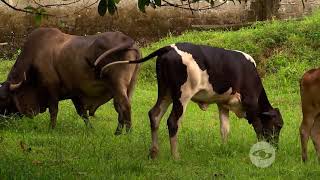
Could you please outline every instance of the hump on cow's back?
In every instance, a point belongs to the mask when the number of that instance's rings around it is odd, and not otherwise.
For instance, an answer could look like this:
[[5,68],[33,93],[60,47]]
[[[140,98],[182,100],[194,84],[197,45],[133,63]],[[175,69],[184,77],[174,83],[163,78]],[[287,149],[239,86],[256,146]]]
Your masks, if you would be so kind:
[[30,33],[29,37],[38,36],[42,36],[47,34],[51,35],[63,33],[58,29],[56,28],[47,28],[41,27],[39,28],[38,28],[34,30]]

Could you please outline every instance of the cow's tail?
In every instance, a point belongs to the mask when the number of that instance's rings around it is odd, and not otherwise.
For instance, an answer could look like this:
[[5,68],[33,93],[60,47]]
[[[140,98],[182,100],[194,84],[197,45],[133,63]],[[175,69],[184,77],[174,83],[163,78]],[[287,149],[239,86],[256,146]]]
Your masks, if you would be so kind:
[[[135,69],[131,78],[129,86],[127,90],[127,94],[130,102],[131,102],[132,96],[135,88],[136,80],[137,82],[138,71],[140,70],[140,66],[138,63],[135,67]],[[136,58],[139,59],[142,57],[142,54],[140,50],[136,47],[137,54]]]
[[129,48],[133,46],[134,45],[134,41],[130,39],[131,40],[129,40],[114,47],[108,50],[99,56],[94,63],[95,66],[97,66],[101,60],[105,58],[111,54],[113,54],[113,53],[128,49]]
[[117,64],[136,64],[145,62],[153,58],[153,57],[160,56],[170,51],[171,49],[172,51],[172,47],[170,46],[166,46],[164,47],[163,47],[153,52],[147,56],[141,59],[136,60],[116,61],[109,63],[108,63],[103,67],[101,71],[103,72],[104,71],[110,66]]

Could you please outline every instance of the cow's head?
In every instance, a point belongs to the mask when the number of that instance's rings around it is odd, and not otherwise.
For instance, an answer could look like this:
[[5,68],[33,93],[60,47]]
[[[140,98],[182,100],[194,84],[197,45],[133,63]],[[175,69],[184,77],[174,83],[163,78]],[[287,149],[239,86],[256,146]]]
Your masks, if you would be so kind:
[[280,132],[283,125],[283,121],[282,116],[278,108],[273,108],[268,111],[261,114],[262,131],[261,134],[264,139],[268,142],[276,146],[278,146]]
[[20,85],[21,87],[21,83],[19,84],[11,84],[7,81],[6,81],[0,84],[0,114],[3,115],[8,115],[18,113],[18,110],[15,105],[13,95],[14,91],[19,88]]
[[32,117],[40,112],[40,105],[38,101],[37,95],[37,91],[32,86],[25,84],[24,85],[22,81],[16,84],[11,83],[8,81],[6,81],[0,84],[0,114],[2,115],[9,116],[15,114],[25,115],[29,117]]

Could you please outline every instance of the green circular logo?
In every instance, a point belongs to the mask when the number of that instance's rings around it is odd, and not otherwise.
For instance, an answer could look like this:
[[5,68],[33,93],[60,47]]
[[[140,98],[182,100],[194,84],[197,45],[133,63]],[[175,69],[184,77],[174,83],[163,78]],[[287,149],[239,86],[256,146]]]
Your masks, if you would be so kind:
[[256,166],[262,168],[264,168],[268,167],[274,162],[275,158],[275,148],[270,144],[266,142],[262,141],[253,145],[250,150],[249,156],[252,163]]

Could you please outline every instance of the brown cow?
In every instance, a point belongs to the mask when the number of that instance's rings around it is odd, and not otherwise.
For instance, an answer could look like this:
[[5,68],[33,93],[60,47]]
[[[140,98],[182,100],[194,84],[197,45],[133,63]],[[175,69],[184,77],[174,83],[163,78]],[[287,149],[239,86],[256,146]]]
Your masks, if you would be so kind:
[[300,128],[300,133],[302,153],[302,160],[305,162],[307,159],[307,146],[310,134],[317,153],[318,158],[320,159],[320,94],[319,96],[320,88],[320,68],[316,69],[312,69],[306,72],[303,76],[300,82],[300,88],[301,100],[303,119]]
[[78,114],[83,117],[86,124],[90,126],[88,115],[93,115],[96,109],[113,98],[115,108],[118,113],[118,119],[119,123],[115,134],[121,134],[123,128],[125,124],[128,131],[131,127],[131,111],[130,102],[139,66],[135,65],[119,65],[109,69],[106,73],[99,71],[106,61],[121,60],[135,60],[140,58],[140,51],[131,38],[120,32],[107,32],[96,35],[86,36],[85,37],[66,34],[57,29],[51,28],[39,28],[30,34],[17,60],[9,73],[6,81],[0,84],[0,113],[5,114],[18,112],[23,115],[31,117],[43,112],[48,108],[50,113],[50,124],[51,128],[55,128],[58,109],[58,100],[71,99],[74,104]]

